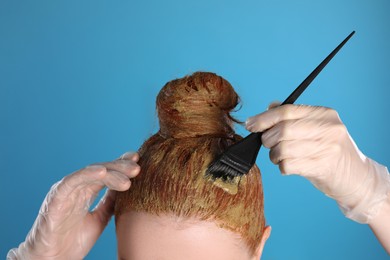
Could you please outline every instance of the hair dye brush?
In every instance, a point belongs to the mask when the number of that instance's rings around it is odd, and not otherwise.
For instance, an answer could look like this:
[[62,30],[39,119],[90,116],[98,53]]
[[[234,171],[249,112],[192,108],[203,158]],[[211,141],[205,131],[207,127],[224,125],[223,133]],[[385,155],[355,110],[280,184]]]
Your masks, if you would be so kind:
[[[224,180],[231,180],[237,177],[247,174],[255,163],[259,151],[262,144],[261,139],[262,133],[251,133],[251,134],[231,146],[211,163],[208,168],[206,175],[210,176],[215,179],[220,178]],[[293,104],[296,100],[328,63],[344,45],[353,35],[356,32],[354,31],[342,41],[313,71],[292,93],[281,105],[289,104]]]

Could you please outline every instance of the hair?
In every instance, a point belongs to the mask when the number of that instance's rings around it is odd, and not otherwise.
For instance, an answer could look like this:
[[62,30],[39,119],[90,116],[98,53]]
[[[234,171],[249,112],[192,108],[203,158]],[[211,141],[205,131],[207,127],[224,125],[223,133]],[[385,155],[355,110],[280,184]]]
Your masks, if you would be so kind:
[[248,174],[239,181],[236,194],[231,194],[216,186],[205,174],[208,165],[221,153],[228,147],[242,138],[234,133],[233,126],[234,120],[230,113],[239,102],[239,97],[229,82],[216,74],[205,72],[197,72],[192,75],[170,81],[160,90],[156,101],[160,127],[159,131],[144,142],[139,150],[141,171],[139,175],[133,179],[131,189],[117,193],[115,211],[116,220],[123,213],[132,210],[156,215],[165,214],[170,214],[186,218],[194,217],[200,220],[211,220],[221,227],[239,234],[246,243],[253,256],[259,244],[265,227],[263,192],[259,167],[254,165]]

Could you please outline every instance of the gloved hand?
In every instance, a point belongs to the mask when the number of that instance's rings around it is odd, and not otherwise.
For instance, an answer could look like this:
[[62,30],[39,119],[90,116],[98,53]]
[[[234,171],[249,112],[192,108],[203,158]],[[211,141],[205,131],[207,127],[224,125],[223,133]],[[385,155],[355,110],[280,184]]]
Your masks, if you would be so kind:
[[[126,153],[119,159],[111,162],[96,164],[87,167],[71,174],[52,186],[41,207],[38,215],[32,228],[28,234],[25,241],[16,248],[9,251],[6,259],[27,259],[32,260],[37,259],[42,260],[51,259],[83,259],[88,253],[108,223],[113,213],[114,207],[115,191],[123,191],[129,189],[131,183],[129,178],[135,177],[139,172],[141,168],[137,164],[139,157],[137,153]],[[98,194],[106,185],[108,189],[103,197],[96,207],[90,212],[90,207]]]
[[268,110],[247,120],[246,127],[250,132],[263,132],[262,137],[263,146],[270,148],[270,158],[273,163],[279,165],[280,171],[284,174],[298,174],[310,180],[313,185],[330,197],[335,199],[343,213],[348,217],[360,223],[367,223],[377,215],[390,190],[390,179],[387,168],[366,157],[357,147],[335,110],[323,107],[319,107],[291,105],[283,105]]

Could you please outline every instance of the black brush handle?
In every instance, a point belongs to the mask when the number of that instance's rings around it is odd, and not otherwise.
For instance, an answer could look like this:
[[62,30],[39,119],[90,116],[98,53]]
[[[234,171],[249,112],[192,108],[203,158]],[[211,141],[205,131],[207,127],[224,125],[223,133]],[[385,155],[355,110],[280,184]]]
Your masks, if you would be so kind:
[[[354,30],[319,64],[301,84],[293,91],[281,105],[289,104],[293,104],[297,99],[304,91],[322,70],[337,53],[354,34],[355,32]],[[252,165],[256,162],[257,155],[262,144],[261,139],[262,132],[259,133],[252,133],[243,139],[242,141],[245,142],[247,141],[252,143],[253,145],[249,147],[247,146],[244,152],[244,156],[253,156],[251,160]],[[249,157],[244,157],[247,158]]]
[[304,91],[316,77],[329,62],[345,44],[350,38],[354,35],[355,31],[353,31],[322,61],[311,73],[297,88],[293,91],[281,105],[289,104],[293,104],[297,99]]

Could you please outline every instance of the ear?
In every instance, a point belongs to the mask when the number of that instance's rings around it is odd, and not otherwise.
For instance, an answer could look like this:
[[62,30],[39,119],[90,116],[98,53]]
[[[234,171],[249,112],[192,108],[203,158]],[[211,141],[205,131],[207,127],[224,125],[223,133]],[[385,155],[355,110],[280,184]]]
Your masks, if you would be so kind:
[[266,226],[263,233],[260,243],[255,253],[254,260],[259,260],[261,257],[265,243],[269,237],[271,233],[271,226]]

